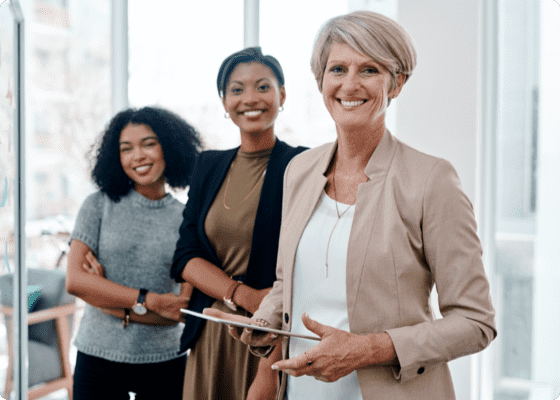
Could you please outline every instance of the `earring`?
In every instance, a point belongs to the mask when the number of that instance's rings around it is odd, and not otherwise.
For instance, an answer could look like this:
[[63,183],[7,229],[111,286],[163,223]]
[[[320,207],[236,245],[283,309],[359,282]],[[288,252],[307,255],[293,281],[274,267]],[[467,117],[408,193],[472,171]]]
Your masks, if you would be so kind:
[[224,117],[227,119],[231,118],[230,117],[229,113],[227,112],[225,112]]
[[279,112],[282,112],[284,109],[284,107],[282,106],[279,107]]

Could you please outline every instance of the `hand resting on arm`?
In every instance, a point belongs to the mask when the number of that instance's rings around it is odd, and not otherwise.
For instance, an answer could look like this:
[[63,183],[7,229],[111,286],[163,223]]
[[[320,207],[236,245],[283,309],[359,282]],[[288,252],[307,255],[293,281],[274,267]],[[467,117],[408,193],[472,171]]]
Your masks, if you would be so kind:
[[[99,308],[112,310],[110,314],[123,319],[125,308],[130,308],[137,301],[139,290],[118,284],[105,278],[103,268],[92,253],[90,248],[79,240],[72,240],[70,248],[66,286],[68,293],[75,295],[91,305]],[[186,309],[189,299],[185,290],[179,297],[172,292],[163,294],[148,292],[146,299],[146,307],[149,311],[146,315],[140,316],[132,312],[130,316],[132,321],[152,325],[172,325],[184,321],[184,316],[180,311],[181,307]]]

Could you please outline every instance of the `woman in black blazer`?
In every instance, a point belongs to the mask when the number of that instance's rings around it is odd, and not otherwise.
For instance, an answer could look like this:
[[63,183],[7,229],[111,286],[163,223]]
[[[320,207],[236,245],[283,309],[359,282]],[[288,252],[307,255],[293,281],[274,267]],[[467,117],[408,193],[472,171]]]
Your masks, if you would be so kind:
[[[206,151],[200,155],[191,183],[171,272],[172,277],[179,282],[187,281],[194,286],[188,309],[199,312],[208,307],[246,316],[251,316],[274,283],[281,216],[283,174],[288,163],[296,155],[304,151],[303,147],[294,148],[277,139],[274,133],[274,122],[285,100],[284,76],[281,67],[275,58],[263,55],[259,48],[249,48],[226,57],[219,71],[217,85],[226,113],[240,129],[241,144],[239,148],[223,151]],[[181,351],[190,348],[185,377],[184,399],[260,399],[273,398],[276,394],[276,373],[269,367],[279,356],[261,360],[250,354],[245,346],[232,338],[222,324],[207,324],[201,319],[188,315],[181,342]]]

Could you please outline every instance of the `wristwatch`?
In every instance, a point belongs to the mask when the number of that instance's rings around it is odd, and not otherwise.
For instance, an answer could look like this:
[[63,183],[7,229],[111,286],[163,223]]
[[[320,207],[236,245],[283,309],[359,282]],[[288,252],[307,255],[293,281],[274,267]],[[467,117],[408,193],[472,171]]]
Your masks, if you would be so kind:
[[145,305],[146,296],[149,290],[141,288],[140,291],[136,304],[132,305],[132,309],[136,314],[141,315],[143,315],[147,313],[147,309]]

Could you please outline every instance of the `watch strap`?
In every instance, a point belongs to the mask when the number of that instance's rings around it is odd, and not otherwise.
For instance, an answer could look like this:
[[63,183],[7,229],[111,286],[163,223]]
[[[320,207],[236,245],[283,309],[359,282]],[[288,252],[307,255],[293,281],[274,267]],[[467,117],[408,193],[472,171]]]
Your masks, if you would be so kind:
[[127,327],[129,325],[130,321],[130,310],[127,308],[124,309],[123,325],[123,329]]
[[148,291],[147,289],[141,288],[139,294],[138,298],[137,303],[142,304],[144,305]]

